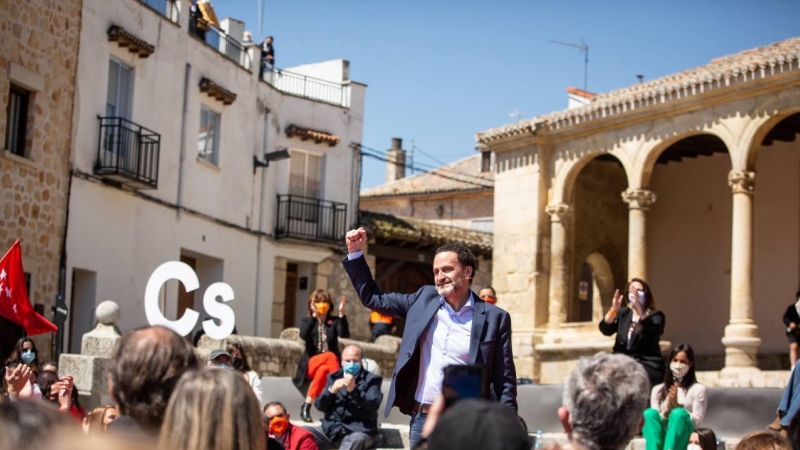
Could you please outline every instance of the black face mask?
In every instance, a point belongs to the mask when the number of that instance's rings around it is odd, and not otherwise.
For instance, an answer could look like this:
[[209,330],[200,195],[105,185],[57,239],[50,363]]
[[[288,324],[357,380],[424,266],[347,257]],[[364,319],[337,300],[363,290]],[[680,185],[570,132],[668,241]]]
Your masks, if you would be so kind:
[[242,359],[240,358],[235,357],[233,358],[232,359],[232,367],[237,370],[238,370],[242,367],[243,363]]

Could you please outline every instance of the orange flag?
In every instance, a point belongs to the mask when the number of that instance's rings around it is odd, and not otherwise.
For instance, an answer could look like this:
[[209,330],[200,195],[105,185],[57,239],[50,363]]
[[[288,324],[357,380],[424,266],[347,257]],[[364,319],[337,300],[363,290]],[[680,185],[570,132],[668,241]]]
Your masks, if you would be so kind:
[[25,283],[25,277],[21,255],[20,241],[18,239],[0,262],[0,315],[22,326],[28,335],[34,335],[57,331],[57,327],[35,311],[30,302]]

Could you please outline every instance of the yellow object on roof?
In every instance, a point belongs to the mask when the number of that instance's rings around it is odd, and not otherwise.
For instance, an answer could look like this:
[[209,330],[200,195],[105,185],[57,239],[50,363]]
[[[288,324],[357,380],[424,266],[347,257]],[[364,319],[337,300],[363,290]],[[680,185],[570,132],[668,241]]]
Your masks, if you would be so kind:
[[198,9],[201,13],[205,21],[217,28],[221,28],[219,24],[213,7],[210,2],[206,1],[201,1],[197,3]]

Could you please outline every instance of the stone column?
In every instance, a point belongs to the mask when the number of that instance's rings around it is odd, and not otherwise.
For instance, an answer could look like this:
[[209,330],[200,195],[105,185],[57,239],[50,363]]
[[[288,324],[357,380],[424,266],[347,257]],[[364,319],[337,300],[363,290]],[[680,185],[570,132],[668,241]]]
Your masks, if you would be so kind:
[[646,260],[647,256],[646,245],[646,212],[649,208],[656,200],[656,196],[652,191],[643,189],[628,189],[622,193],[622,199],[629,205],[629,232],[628,265],[628,279],[640,278],[648,282],[647,264]]
[[752,269],[753,253],[753,201],[755,172],[733,171],[727,176],[733,192],[732,254],[731,271],[730,321],[725,330],[722,342],[725,347],[725,371],[729,372],[733,369],[757,368],[757,351],[761,341],[758,335],[758,329],[753,320],[753,273]]
[[567,260],[568,234],[567,229],[571,211],[570,205],[562,203],[547,206],[544,211],[551,216],[551,243],[550,266],[550,287],[548,316],[549,316],[548,324],[549,328],[556,328],[562,323],[566,322],[566,311],[569,294],[568,280],[569,276],[569,266]]

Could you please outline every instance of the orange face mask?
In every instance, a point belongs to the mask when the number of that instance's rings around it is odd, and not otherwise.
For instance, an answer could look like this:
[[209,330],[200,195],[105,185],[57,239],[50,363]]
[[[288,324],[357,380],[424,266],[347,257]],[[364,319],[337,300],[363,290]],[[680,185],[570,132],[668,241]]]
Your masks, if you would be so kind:
[[482,297],[481,298],[481,299],[489,303],[493,304],[493,305],[497,303],[497,299],[491,296],[486,295]]
[[326,316],[330,309],[330,305],[326,302],[320,302],[314,304],[318,312],[321,316]]
[[287,431],[289,424],[287,417],[283,416],[276,416],[271,419],[269,424],[270,430],[270,434],[278,436],[282,436]]

